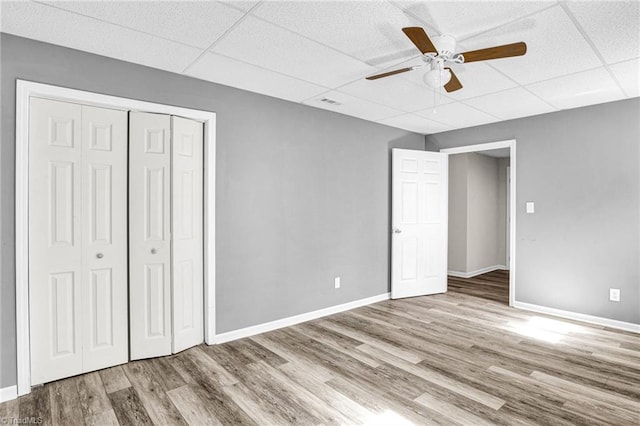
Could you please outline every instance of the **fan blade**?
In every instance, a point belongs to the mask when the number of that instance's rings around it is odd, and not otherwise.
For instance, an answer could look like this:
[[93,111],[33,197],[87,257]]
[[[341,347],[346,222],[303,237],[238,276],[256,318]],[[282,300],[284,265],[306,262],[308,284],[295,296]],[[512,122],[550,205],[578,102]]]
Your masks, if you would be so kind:
[[444,68],[447,69],[451,74],[451,79],[444,87],[447,92],[452,92],[460,89],[463,87],[462,85],[455,74],[451,68]]
[[462,53],[464,59],[464,63],[502,58],[520,56],[524,55],[527,50],[527,45],[523,42],[516,43],[505,45],[482,49]]
[[426,33],[423,28],[419,27],[407,27],[402,29],[402,30],[418,49],[422,54],[429,53],[433,53],[437,54],[438,52],[436,48],[431,41]]
[[410,68],[404,68],[392,71],[367,77],[365,78],[368,80],[375,80],[380,78],[387,77],[393,75],[410,71],[414,68],[412,67],[408,67]]
[[527,44],[521,41],[517,43],[507,44],[501,46],[489,47],[485,49],[473,50],[467,52],[463,52],[462,55],[465,63],[470,62],[485,61],[492,59],[509,58],[513,56],[521,56],[527,53]]

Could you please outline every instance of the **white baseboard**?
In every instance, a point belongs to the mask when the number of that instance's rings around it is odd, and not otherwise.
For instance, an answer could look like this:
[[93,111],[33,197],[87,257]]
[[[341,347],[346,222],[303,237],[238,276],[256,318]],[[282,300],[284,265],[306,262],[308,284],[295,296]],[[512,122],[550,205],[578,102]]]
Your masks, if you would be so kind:
[[600,317],[568,311],[537,305],[515,301],[513,307],[520,309],[551,315],[568,319],[576,320],[588,323],[599,325],[631,332],[640,333],[640,324],[637,324],[626,322]]
[[7,387],[3,388],[0,388],[0,403],[7,401],[12,400],[17,398],[17,387],[18,386],[15,385]]
[[386,293],[350,302],[306,313],[261,324],[227,332],[216,335],[215,342],[217,344],[231,341],[259,334],[308,321],[363,306],[390,299],[390,293]]
[[461,278],[472,278],[472,277],[497,270],[508,270],[509,268],[504,265],[494,265],[492,266],[473,271],[469,272],[447,271],[448,275]]

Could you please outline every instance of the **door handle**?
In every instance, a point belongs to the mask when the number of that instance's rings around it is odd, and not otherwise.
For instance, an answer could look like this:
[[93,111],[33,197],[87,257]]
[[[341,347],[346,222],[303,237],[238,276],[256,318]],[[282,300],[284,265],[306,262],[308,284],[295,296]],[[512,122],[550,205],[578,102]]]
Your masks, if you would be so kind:
[[97,253],[96,256],[98,259],[102,259],[104,257],[103,253]]
[[397,228],[395,228],[394,227],[393,232],[398,234],[402,232],[401,229]]
[[150,250],[151,254],[155,254],[157,253],[157,249],[155,248],[153,248]]

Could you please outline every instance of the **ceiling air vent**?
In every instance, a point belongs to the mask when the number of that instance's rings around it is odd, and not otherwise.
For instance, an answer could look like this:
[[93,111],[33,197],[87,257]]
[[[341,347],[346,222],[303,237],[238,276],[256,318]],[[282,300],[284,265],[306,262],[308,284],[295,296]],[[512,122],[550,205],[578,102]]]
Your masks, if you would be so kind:
[[327,98],[325,97],[320,99],[320,102],[324,102],[335,106],[342,105],[341,103],[337,101],[330,98]]

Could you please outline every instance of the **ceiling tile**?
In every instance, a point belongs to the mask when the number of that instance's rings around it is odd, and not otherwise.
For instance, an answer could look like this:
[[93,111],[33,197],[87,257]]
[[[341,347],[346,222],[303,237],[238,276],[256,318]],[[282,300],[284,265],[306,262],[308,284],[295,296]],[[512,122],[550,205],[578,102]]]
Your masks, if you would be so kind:
[[558,108],[565,109],[618,100],[625,97],[619,88],[604,68],[599,68],[593,70],[538,83],[527,86],[527,88],[537,95]]
[[20,36],[89,52],[122,60],[171,71],[177,72],[181,71],[200,54],[200,50],[170,41],[110,24],[91,18],[33,2],[2,2],[2,31]]
[[213,53],[208,53],[197,61],[185,74],[206,80],[250,91],[291,101],[298,102],[320,93],[327,92],[327,88],[300,80]]
[[435,104],[439,105],[452,102],[452,100],[439,92],[434,94],[433,89],[427,87],[423,82],[421,86],[409,82],[398,75],[371,81],[362,79],[350,84],[341,87],[340,91],[346,93],[365,99],[380,103],[402,111],[409,112],[431,108]]
[[[446,94],[449,97],[456,100],[460,100],[478,96],[510,88],[518,85],[513,81],[486,64],[482,63],[470,63],[468,64],[454,64],[446,65],[452,68],[463,86],[463,89]],[[423,76],[429,70],[427,68],[404,74],[405,78],[410,79],[415,83],[424,86]]]
[[56,1],[48,3],[58,7],[100,19],[106,21],[193,46],[203,48],[207,48],[235,23],[244,13],[217,2],[191,1],[187,2],[171,1]]
[[613,63],[630,59],[640,57],[640,2],[636,1],[570,1],[566,3],[570,11],[578,21],[607,63]]
[[[364,100],[336,91],[332,91],[302,102],[304,104],[344,114],[361,118],[372,121],[375,121],[401,114],[403,112],[385,106]],[[324,98],[336,101],[341,105],[332,104],[320,101]]]
[[361,1],[312,1],[308,2],[300,1],[265,2],[255,11],[255,15],[346,53],[374,66],[382,66],[421,54],[401,31],[402,27],[421,25],[418,21],[411,18],[388,2],[376,1],[365,2]]
[[459,102],[457,102],[436,107],[435,114],[433,109],[429,109],[417,112],[416,114],[448,125],[454,128],[460,128],[474,126],[499,121],[499,119]]
[[246,62],[251,63],[311,82],[329,87],[335,87],[365,76],[378,70],[357,60],[286,30],[252,17],[248,17],[214,47],[214,51]]
[[496,27],[541,10],[556,3],[555,1],[427,1],[407,2],[402,4],[405,9],[435,27],[440,33],[451,34],[459,40]]
[[521,20],[469,40],[464,42],[465,50],[471,50],[522,41],[527,42],[527,52],[525,56],[501,59],[491,61],[490,64],[521,84],[526,84],[601,66],[601,62],[562,8],[558,6],[548,9],[525,20]]
[[412,114],[406,114],[378,121],[382,124],[403,129],[422,134],[432,134],[447,131],[452,129],[452,127],[436,122],[430,120],[420,116]]
[[636,97],[640,96],[640,59],[635,59],[623,62],[609,66],[610,69],[629,97]]
[[229,0],[220,2],[240,10],[247,11],[251,10],[256,4],[260,3],[259,1],[239,0]]
[[486,95],[463,101],[467,104],[488,113],[506,120],[551,112],[557,110],[523,88],[518,87],[500,92]]

